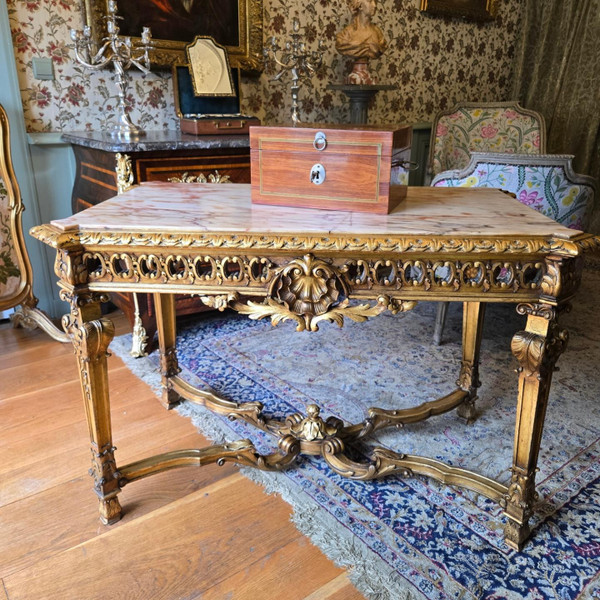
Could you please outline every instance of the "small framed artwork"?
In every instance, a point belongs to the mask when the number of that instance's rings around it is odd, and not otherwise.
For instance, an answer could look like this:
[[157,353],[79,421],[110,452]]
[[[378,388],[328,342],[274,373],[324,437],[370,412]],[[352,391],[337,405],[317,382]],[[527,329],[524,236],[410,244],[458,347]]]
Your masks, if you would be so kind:
[[420,10],[435,15],[442,15],[479,21],[494,20],[496,13],[496,5],[498,0],[420,0]]
[[[158,66],[168,66],[185,61],[185,46],[194,40],[195,36],[211,36],[218,43],[226,47],[231,65],[246,70],[262,70],[262,0],[118,0],[117,14],[121,17],[118,23],[120,36],[140,38],[143,27],[150,27],[153,41],[152,62]],[[94,38],[99,45],[105,34],[105,19],[107,15],[107,0],[85,0],[86,24],[90,26]]]

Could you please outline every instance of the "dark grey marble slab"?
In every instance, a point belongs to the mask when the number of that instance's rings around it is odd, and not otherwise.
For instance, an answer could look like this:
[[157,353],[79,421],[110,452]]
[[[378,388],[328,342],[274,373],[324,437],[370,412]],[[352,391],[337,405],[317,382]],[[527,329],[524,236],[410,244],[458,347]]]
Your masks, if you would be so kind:
[[72,144],[110,152],[136,152],[174,150],[212,149],[225,148],[249,148],[249,135],[196,136],[182,133],[177,130],[155,130],[147,131],[145,135],[136,140],[123,140],[113,137],[107,132],[64,132],[61,140]]

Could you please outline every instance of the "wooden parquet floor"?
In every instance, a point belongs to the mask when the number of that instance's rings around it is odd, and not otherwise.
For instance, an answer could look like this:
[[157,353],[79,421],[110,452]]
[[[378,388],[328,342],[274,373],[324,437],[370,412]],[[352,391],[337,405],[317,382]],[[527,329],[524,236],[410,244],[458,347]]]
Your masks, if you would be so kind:
[[[328,560],[290,522],[290,507],[278,497],[265,494],[261,487],[244,478],[233,465],[178,469],[129,484],[120,495],[124,516],[120,522],[110,527],[100,524],[90,475],[89,442],[75,360],[70,345],[57,343],[42,332],[14,329],[5,321],[0,326],[0,600],[176,600],[358,600],[362,597],[350,583],[345,573]],[[188,421],[172,411],[166,411],[144,383],[133,376],[116,356],[109,359],[114,439],[120,464],[167,450],[208,445]],[[117,333],[126,332],[126,319],[116,314]]]

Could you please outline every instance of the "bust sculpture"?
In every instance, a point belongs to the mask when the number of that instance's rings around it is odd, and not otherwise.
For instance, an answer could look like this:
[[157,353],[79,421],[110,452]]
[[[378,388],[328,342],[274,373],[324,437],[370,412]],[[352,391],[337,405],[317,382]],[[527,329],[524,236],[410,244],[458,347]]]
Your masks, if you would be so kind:
[[374,83],[368,71],[368,61],[381,56],[387,47],[387,43],[380,28],[372,24],[371,20],[376,11],[376,0],[348,0],[349,6],[352,13],[351,22],[336,36],[336,48],[339,53],[354,59],[353,69],[347,79],[347,83],[368,85]]

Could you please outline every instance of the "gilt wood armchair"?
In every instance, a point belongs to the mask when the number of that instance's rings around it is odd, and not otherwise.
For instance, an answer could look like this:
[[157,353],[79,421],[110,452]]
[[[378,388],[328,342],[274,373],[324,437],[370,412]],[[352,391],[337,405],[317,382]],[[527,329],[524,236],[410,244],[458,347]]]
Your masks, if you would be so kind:
[[24,209],[19,186],[16,179],[12,163],[10,144],[10,130],[7,115],[4,109],[0,104],[0,311],[16,307],[16,312],[11,316],[14,326],[21,325],[27,328],[40,327],[56,340],[64,342],[70,341],[69,336],[55,326],[45,313],[37,308],[37,301],[32,290],[33,276],[32,269],[25,245],[22,228],[22,213]]

